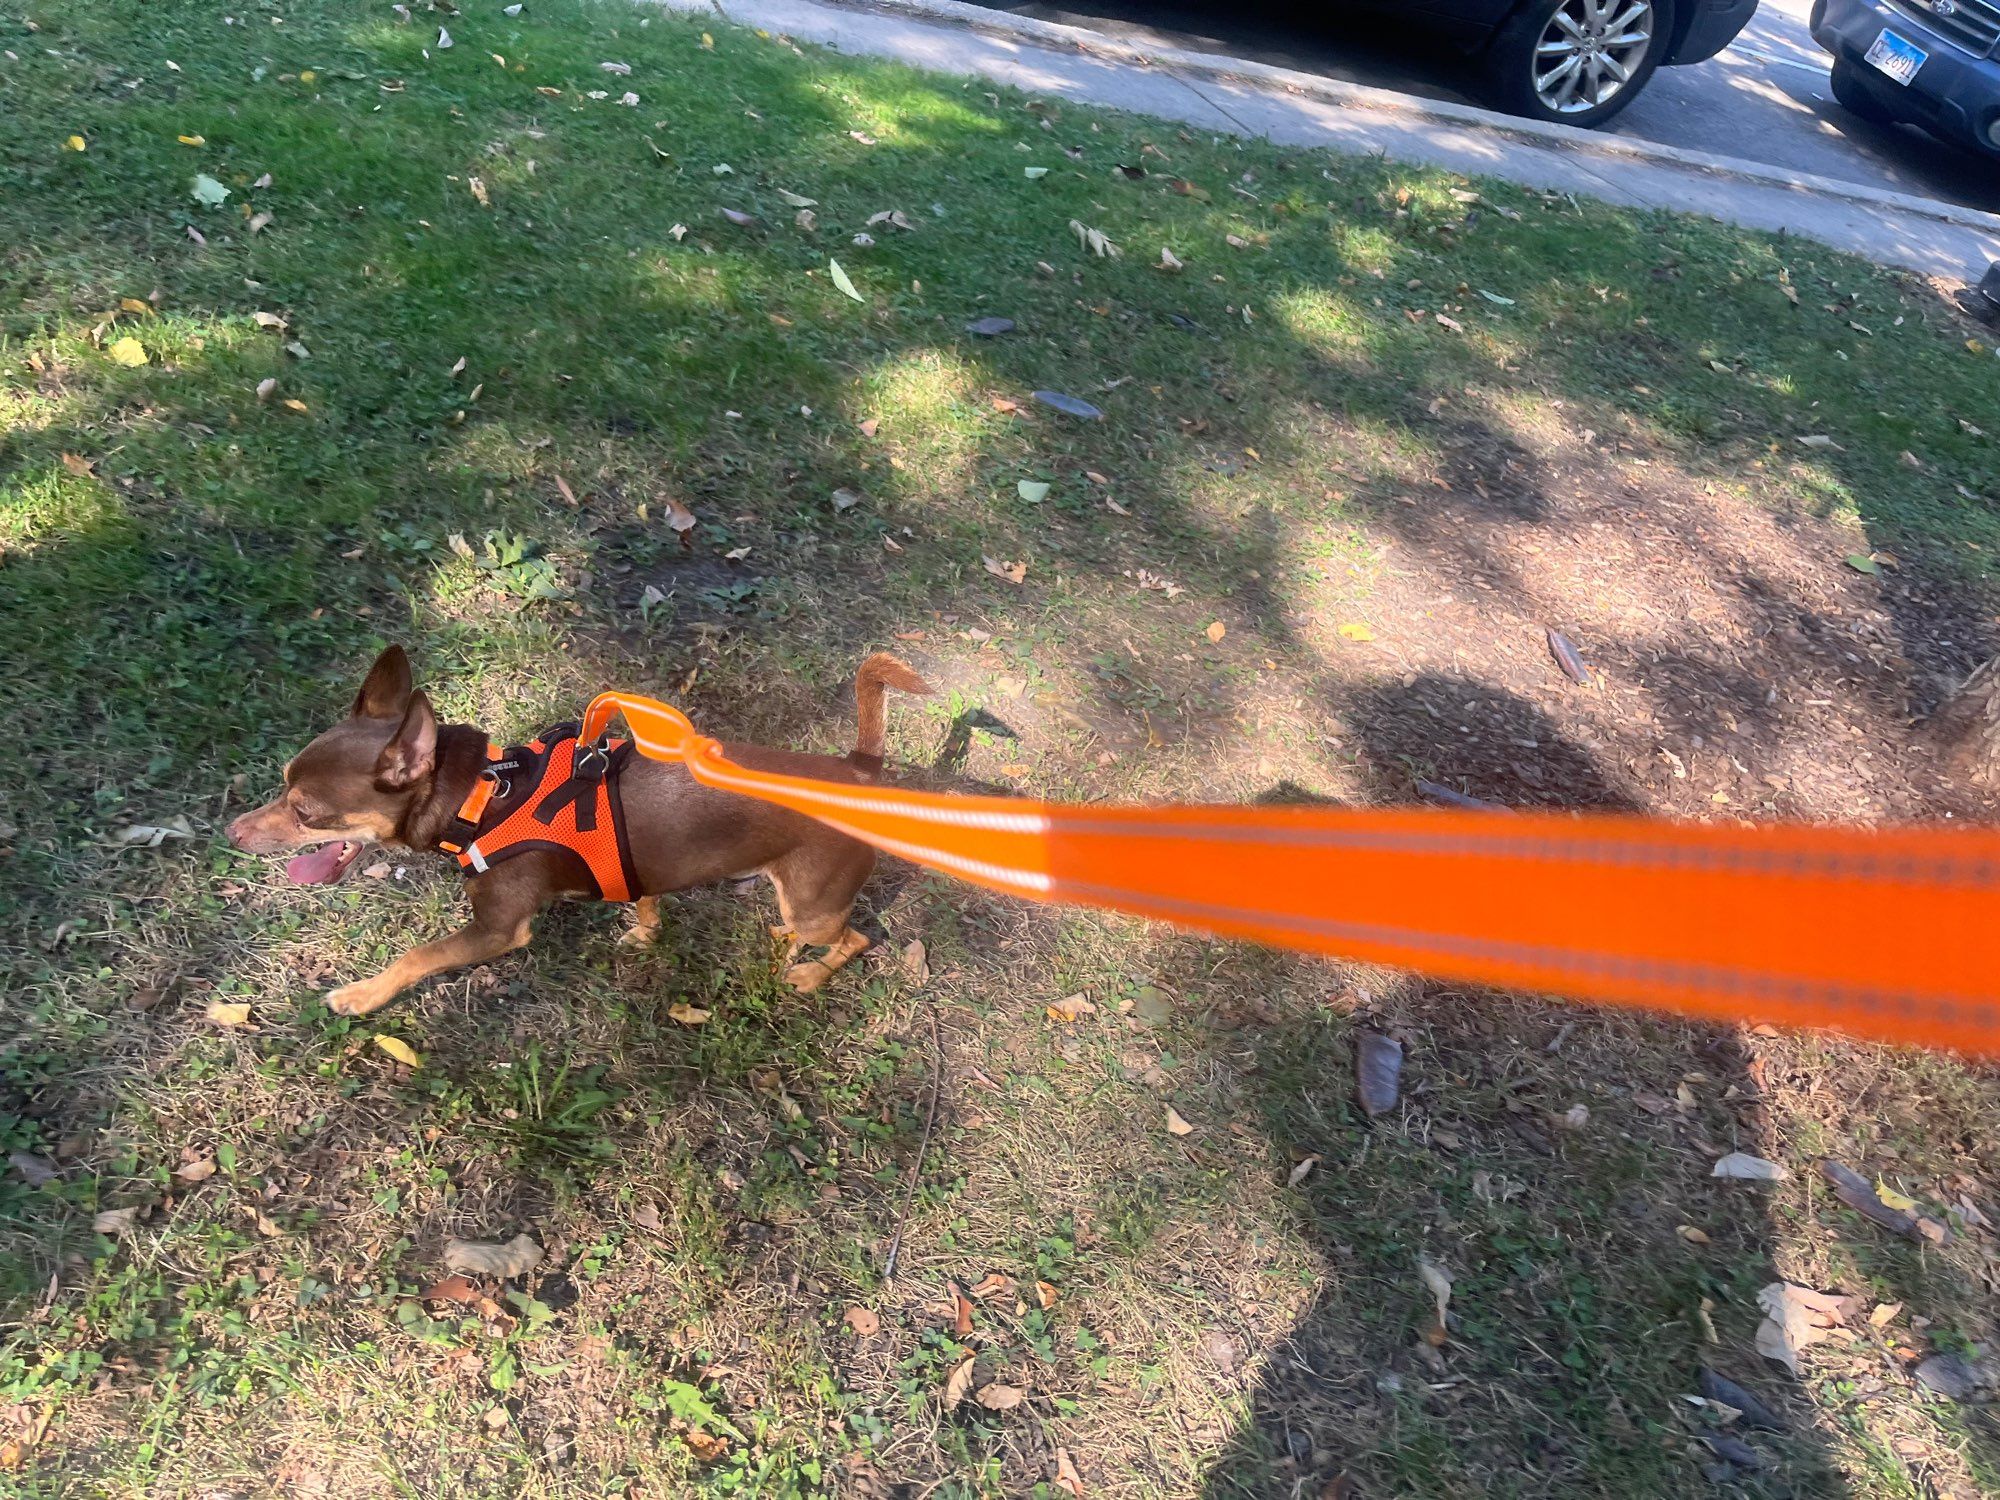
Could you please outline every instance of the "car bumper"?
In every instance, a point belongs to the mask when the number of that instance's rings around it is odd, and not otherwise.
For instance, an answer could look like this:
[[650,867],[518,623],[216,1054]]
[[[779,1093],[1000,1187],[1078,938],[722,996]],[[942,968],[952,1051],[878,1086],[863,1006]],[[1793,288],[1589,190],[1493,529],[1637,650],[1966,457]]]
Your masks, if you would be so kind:
[[1899,86],[1884,76],[1869,92],[1888,110],[1943,137],[1988,153],[2000,156],[2000,58],[1975,56],[1960,43],[1900,7],[1880,0],[1823,0],[1814,7],[1812,30],[1818,44],[1863,72],[1873,72],[1863,57],[1885,28],[1928,52],[1927,59],[1910,85]]
[[1698,9],[1679,46],[1668,61],[1672,65],[1696,64],[1711,59],[1737,38],[1755,14],[1760,0],[1721,0]]

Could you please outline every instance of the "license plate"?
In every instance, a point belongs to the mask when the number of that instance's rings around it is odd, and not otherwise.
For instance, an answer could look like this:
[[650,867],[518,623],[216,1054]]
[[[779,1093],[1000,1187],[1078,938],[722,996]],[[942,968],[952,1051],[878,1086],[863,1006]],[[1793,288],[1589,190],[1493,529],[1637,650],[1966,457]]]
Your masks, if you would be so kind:
[[1926,51],[1892,31],[1884,30],[1865,54],[1865,60],[1884,75],[1901,86],[1909,86],[1929,56]]

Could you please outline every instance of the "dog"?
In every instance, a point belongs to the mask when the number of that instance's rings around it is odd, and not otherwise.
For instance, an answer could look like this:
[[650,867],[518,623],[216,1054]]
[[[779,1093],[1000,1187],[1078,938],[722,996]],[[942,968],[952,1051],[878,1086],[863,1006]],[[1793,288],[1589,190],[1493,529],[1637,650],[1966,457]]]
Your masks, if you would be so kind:
[[[536,913],[557,897],[636,901],[634,924],[620,941],[644,945],[659,934],[659,895],[753,873],[768,875],[776,890],[788,963],[807,945],[824,946],[823,956],[791,965],[784,977],[794,990],[810,994],[873,941],[851,926],[853,903],[876,863],[872,847],[788,808],[703,786],[680,764],[576,744],[573,725],[549,732],[519,750],[499,751],[472,725],[440,725],[427,695],[415,688],[407,653],[393,644],[376,660],[344,720],[317,737],[285,766],[281,794],[229,823],[227,839],[253,855],[301,851],[285,867],[292,884],[326,884],[342,878],[371,844],[416,851],[455,850],[467,872],[472,918],[461,930],[406,952],[379,973],[329,991],[328,1007],[350,1017],[369,1014],[430,975],[492,959],[527,945]],[[883,774],[886,690],[928,695],[932,690],[909,666],[886,652],[863,661],[854,680],[859,723],[855,748],[844,758],[729,743],[728,756],[758,770],[853,784],[874,784]],[[604,829],[564,834],[579,846],[566,848],[556,836],[568,812],[580,830],[608,809],[617,839]],[[489,860],[479,846],[511,827],[529,832]],[[576,774],[554,790],[561,807],[551,805],[550,766]]]

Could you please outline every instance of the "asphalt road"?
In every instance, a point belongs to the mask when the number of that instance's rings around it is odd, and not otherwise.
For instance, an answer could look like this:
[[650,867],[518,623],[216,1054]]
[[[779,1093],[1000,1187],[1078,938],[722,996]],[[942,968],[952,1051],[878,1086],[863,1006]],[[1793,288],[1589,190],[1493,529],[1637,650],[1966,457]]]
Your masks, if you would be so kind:
[[[1810,0],[1763,0],[1757,17],[1732,46],[1704,65],[1660,70],[1642,96],[1607,127],[1609,132],[2000,212],[2000,165],[1906,127],[1876,128],[1850,116],[1831,98],[1826,54],[1813,42],[1805,23]],[[1466,67],[1425,37],[1409,35],[1393,22],[1307,21],[1276,0],[1239,0],[1230,6],[1193,0],[997,0],[993,8],[1094,30],[1139,44],[1169,45],[1233,56],[1422,96],[1477,103]]]

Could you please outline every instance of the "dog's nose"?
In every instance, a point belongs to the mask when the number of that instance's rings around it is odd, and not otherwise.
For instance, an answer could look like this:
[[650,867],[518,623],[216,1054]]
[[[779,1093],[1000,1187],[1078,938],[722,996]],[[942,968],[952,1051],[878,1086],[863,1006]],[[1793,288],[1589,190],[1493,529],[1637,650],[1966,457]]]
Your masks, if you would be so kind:
[[249,815],[245,814],[234,819],[226,826],[225,835],[227,841],[240,850],[246,848],[244,840],[244,823]]

